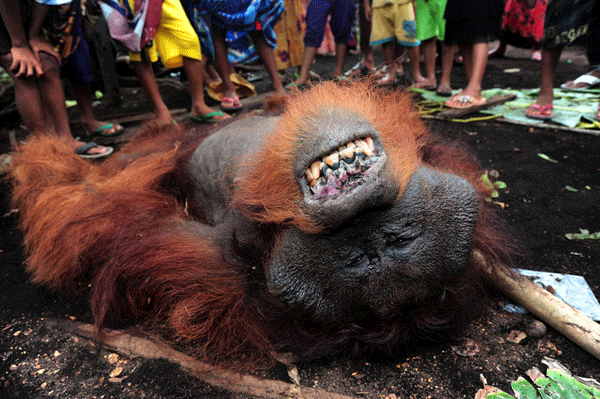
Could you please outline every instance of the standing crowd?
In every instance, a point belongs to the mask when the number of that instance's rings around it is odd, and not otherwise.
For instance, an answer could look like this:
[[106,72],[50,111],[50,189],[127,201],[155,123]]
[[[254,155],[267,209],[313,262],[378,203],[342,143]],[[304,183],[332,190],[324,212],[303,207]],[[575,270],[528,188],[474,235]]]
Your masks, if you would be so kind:
[[[550,119],[554,116],[553,103],[554,75],[562,52],[568,45],[581,44],[586,46],[590,70],[575,80],[561,85],[564,89],[579,90],[600,86],[600,0],[309,0],[209,0],[97,0],[114,44],[127,48],[130,61],[153,107],[157,124],[176,124],[160,93],[152,63],[160,60],[165,68],[184,68],[191,94],[190,120],[199,123],[221,122],[243,106],[236,91],[233,62],[260,58],[270,77],[274,92],[283,96],[291,89],[304,87],[312,78],[310,69],[326,34],[330,32],[334,42],[335,64],[332,74],[336,80],[374,74],[376,85],[394,85],[404,73],[402,59],[407,55],[411,71],[412,87],[436,92],[439,96],[447,96],[446,107],[469,108],[486,104],[481,89],[489,57],[502,57],[507,44],[532,49],[532,59],[542,62],[538,98],[525,112],[529,118]],[[15,104],[23,121],[30,132],[53,132],[69,143],[76,154],[87,159],[108,156],[113,148],[75,139],[70,129],[63,86],[63,77],[76,100],[87,136],[113,136],[123,133],[123,126],[95,119],[92,104],[92,83],[94,77],[89,47],[82,26],[82,16],[86,0],[0,0],[0,66],[10,74],[15,86]],[[303,47],[299,49],[296,80],[285,87],[281,79],[274,50],[282,40],[288,45],[299,40],[293,32],[278,40],[277,24],[284,12],[297,13],[300,8],[303,15],[298,17],[304,24]],[[355,36],[355,20],[357,16],[362,60],[348,71],[343,70],[346,53]],[[222,89],[219,111],[205,102],[204,88],[208,80],[219,80]],[[462,61],[468,84],[458,91],[451,88],[450,75],[456,60]],[[381,45],[385,63],[380,69],[375,66],[373,49]],[[436,77],[436,59],[440,54],[441,75]],[[243,56],[232,61],[231,47]],[[490,52],[489,43],[498,40],[500,45]],[[594,118],[600,122],[600,107]]]

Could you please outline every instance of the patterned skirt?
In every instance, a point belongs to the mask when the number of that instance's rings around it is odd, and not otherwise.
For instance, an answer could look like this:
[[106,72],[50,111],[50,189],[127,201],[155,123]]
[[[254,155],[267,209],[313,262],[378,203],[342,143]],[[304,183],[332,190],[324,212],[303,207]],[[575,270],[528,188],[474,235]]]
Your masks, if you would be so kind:
[[230,50],[228,54],[230,62],[234,63],[247,62],[257,57],[254,47],[246,32],[253,31],[261,31],[269,45],[274,48],[278,45],[274,27],[284,10],[284,0],[184,0],[182,3],[191,22],[199,36],[203,53],[214,59],[214,52],[210,30],[213,24],[227,31],[226,41]]

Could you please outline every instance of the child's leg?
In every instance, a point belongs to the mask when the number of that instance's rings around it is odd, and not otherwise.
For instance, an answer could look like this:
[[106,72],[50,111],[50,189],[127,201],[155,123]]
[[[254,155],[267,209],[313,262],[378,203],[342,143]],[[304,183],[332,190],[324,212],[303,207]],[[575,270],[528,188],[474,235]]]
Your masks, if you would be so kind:
[[335,58],[335,62],[334,77],[338,77],[343,75],[343,69],[347,48],[348,46],[346,42],[342,43],[336,43]]
[[249,33],[254,44],[268,72],[274,87],[274,91],[279,94],[284,94],[286,93],[278,73],[277,66],[273,49],[269,46],[262,33],[258,31],[251,31]]
[[539,105],[543,105],[552,104],[553,100],[553,81],[555,72],[562,52],[562,48],[557,48],[548,50],[544,49],[542,50],[541,69],[541,74],[540,89],[536,103]]
[[422,42],[421,46],[424,57],[425,65],[426,76],[426,80],[425,84],[428,86],[436,86],[435,64],[436,60],[437,44],[437,40],[434,36],[434,38],[429,39]]
[[311,0],[307,7],[306,16],[306,29],[304,37],[304,50],[298,79],[294,83],[302,85],[307,83],[310,68],[319,48],[324,36],[325,26],[331,5],[329,1],[317,0]]
[[369,0],[363,0],[359,2],[359,18],[360,40],[360,49],[363,54],[364,58],[364,64],[370,69],[374,68],[374,64],[373,47],[370,45],[371,21],[366,19],[363,1],[371,1]]
[[479,42],[472,45],[471,50],[466,52],[464,57],[465,63],[465,68],[469,68],[471,72],[469,78],[468,85],[463,91],[464,95],[469,95],[477,98],[481,97],[481,87],[486,67],[489,47],[487,42]]
[[408,53],[409,63],[410,63],[413,80],[415,82],[423,82],[426,80],[421,73],[420,68],[420,53],[418,45],[413,47],[407,47],[406,50]]
[[[39,79],[39,83],[42,95],[42,100],[48,112],[47,113],[52,120],[54,129],[58,136],[67,142],[74,150],[86,143],[79,141],[74,138],[71,132],[65,101],[64,89],[62,83],[59,72],[59,66],[55,58],[45,53],[40,53],[40,58],[43,67],[44,73]],[[95,154],[101,154],[106,152],[107,148],[101,146],[97,146],[89,149],[86,153],[90,155]]]
[[442,73],[440,79],[440,83],[436,92],[446,95],[450,95],[452,89],[450,80],[454,59],[456,48],[455,46],[442,43]]
[[392,84],[396,82],[396,74],[394,69],[394,65],[396,60],[396,45],[393,41],[389,41],[381,44],[382,46],[387,73],[380,79],[377,82],[378,85],[388,85]]
[[152,104],[157,121],[158,124],[163,125],[173,124],[174,121],[167,106],[164,102],[160,93],[154,72],[152,68],[152,64],[148,61],[132,61],[131,64]]
[[0,66],[9,74],[15,85],[15,104],[19,114],[27,128],[31,131],[41,132],[46,130],[43,107],[37,78],[33,77],[27,78],[23,75],[22,77],[15,77],[13,72],[9,69],[12,63],[12,57],[9,52],[8,54],[0,55]]
[[308,46],[305,45],[302,58],[302,62],[300,68],[299,76],[294,83],[301,85],[306,84],[308,80],[309,71],[311,66],[318,51],[318,47]]
[[[91,83],[81,82],[76,79],[68,79],[69,86],[74,97],[77,102],[78,107],[81,114],[82,120],[85,130],[89,133],[94,133],[103,127],[108,125],[108,122],[100,121],[95,117],[92,106],[92,88]],[[106,135],[112,135],[123,128],[118,124],[113,124],[112,128],[108,129],[102,129],[102,133]]]
[[[206,57],[203,57],[203,60],[199,60],[187,57],[183,57],[183,64],[191,91],[192,101],[191,114],[196,117],[200,117],[215,111],[206,104],[204,96],[204,76]],[[215,115],[210,119],[217,121],[224,120],[230,117],[226,114],[221,115]]]
[[226,37],[226,32],[223,28],[213,25],[211,29],[211,35],[212,35],[216,66],[218,71],[221,76],[223,83],[223,91],[224,97],[232,98],[236,96],[235,86],[234,85],[230,78],[229,71],[229,63],[227,54]]
[[473,50],[472,45],[466,45],[462,46],[459,46],[459,51],[462,56],[463,60],[463,65],[467,79],[467,82],[471,80],[473,69],[473,53],[472,55]]

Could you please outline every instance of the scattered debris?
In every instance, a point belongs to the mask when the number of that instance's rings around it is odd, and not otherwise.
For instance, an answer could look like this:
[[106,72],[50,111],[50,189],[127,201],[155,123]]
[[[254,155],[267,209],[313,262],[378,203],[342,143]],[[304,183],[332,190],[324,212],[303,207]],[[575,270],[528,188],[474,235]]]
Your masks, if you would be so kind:
[[474,341],[468,338],[466,338],[460,346],[451,346],[452,351],[460,356],[467,357],[473,357],[479,353],[480,345]]
[[516,330],[512,330],[509,334],[506,340],[513,343],[518,344],[524,339],[527,337],[526,333],[522,331]]
[[495,387],[487,385],[487,382],[482,375],[481,378],[484,387],[476,393],[475,399],[513,399],[517,398],[534,399],[557,398],[590,399],[600,398],[600,385],[596,380],[590,379],[583,379],[579,377],[575,377],[563,366],[551,358],[550,361],[542,362],[549,366],[545,376],[536,366],[528,370],[524,373],[529,377],[530,381],[522,377],[511,383],[514,396],[508,394]]

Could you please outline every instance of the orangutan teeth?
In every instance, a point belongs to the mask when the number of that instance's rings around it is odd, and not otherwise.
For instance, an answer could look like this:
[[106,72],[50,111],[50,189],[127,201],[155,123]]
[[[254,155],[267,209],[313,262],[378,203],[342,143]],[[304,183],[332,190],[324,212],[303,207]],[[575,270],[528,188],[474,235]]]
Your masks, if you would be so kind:
[[365,171],[376,162],[379,156],[373,140],[370,136],[363,139],[357,139],[339,147],[338,150],[312,163],[305,173],[306,179],[310,186],[313,193],[321,196],[334,195],[358,183]]

